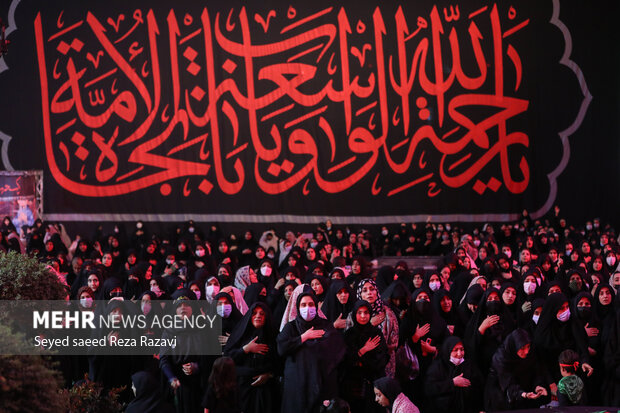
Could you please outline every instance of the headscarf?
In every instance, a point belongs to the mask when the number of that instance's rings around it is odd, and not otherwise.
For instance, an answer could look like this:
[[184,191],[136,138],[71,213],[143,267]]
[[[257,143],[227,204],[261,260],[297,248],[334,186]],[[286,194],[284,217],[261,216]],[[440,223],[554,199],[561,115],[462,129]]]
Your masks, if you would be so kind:
[[264,296],[261,295],[262,290],[267,288],[261,283],[256,283],[249,285],[245,291],[244,300],[248,306],[252,306],[254,303],[261,302],[266,302],[266,295]]
[[146,371],[139,371],[131,376],[132,381],[136,390],[136,397],[127,407],[125,413],[161,413],[174,412],[174,408],[164,401],[164,397],[161,393],[159,383],[153,375]]
[[245,290],[252,282],[250,278],[250,272],[251,268],[248,264],[246,266],[239,268],[236,273],[235,277],[234,286],[240,290],[244,294]]
[[[271,311],[265,303],[257,302],[252,304],[247,313],[239,320],[230,336],[224,349],[224,354],[237,347],[241,344],[243,345],[253,338],[258,336],[257,342],[265,344],[271,344],[275,343],[277,333],[273,327],[273,322],[271,319]],[[252,323],[252,318],[254,310],[260,307],[265,313],[265,325],[259,329],[255,328]]]
[[388,399],[391,406],[402,391],[400,384],[397,380],[389,377],[384,377],[374,381],[374,387],[380,390],[383,395]]
[[[327,319],[332,322],[336,321],[341,314],[343,319],[346,319],[352,308],[355,303],[355,297],[351,288],[346,281],[337,279],[333,281],[328,290],[321,308]],[[349,294],[349,298],[346,304],[341,304],[336,296],[340,290],[345,289]]]
[[375,316],[382,311],[384,304],[382,300],[376,283],[373,279],[369,278],[365,278],[360,281],[357,287],[356,295],[358,300],[362,300],[362,291],[365,284],[370,283],[377,291],[377,298],[375,302],[371,304],[371,316]]
[[[300,294],[307,292],[313,292],[310,286],[306,284],[302,284],[297,286],[291,295],[287,304],[282,320],[280,324],[280,331],[282,331],[285,325],[289,322],[294,320],[298,318],[297,303]],[[326,319],[326,318],[322,311],[317,306],[317,316]]]

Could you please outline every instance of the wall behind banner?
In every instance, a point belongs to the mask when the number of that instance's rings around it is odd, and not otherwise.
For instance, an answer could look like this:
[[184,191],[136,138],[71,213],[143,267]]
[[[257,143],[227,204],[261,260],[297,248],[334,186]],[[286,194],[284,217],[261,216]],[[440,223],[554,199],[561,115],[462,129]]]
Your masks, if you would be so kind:
[[145,215],[154,221],[180,221],[193,217],[200,221],[313,223],[330,216],[342,223],[372,224],[426,220],[492,221],[513,219],[524,207],[539,217],[558,203],[564,216],[578,223],[597,215],[617,225],[620,183],[618,35],[613,28],[614,10],[575,1],[469,2],[422,1],[411,4],[392,2],[269,2],[259,8],[241,1],[219,2],[110,1],[94,5],[77,1],[45,4],[31,0],[23,0],[1,5],[2,20],[8,22],[9,53],[0,66],[2,160],[5,168],[45,170],[45,215],[51,219],[84,221],[133,220]]

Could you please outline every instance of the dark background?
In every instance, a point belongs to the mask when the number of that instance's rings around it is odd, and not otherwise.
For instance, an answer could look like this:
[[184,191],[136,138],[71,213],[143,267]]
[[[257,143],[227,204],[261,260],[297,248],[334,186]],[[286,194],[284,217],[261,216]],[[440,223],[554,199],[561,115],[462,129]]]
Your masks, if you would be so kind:
[[[555,203],[561,207],[561,215],[576,225],[582,225],[586,220],[597,216],[616,227],[620,224],[618,213],[620,202],[620,105],[618,98],[620,91],[620,37],[617,27],[618,6],[616,1],[588,2],[574,0],[560,2],[560,19],[570,30],[573,46],[570,58],[580,67],[593,98],[582,124],[570,138],[570,161],[558,180],[558,191]],[[29,134],[40,122],[40,101],[33,101],[39,106],[32,108],[32,114],[23,115],[23,106],[14,104],[15,91],[39,90],[37,67],[17,68],[7,59],[12,70],[29,71],[35,74],[32,84],[12,85],[11,94],[0,89],[0,130],[13,136],[10,158],[15,169],[45,169],[44,149],[33,149]],[[530,168],[544,170],[546,158],[552,163],[554,156],[536,146],[536,136],[530,136],[533,148],[543,151],[533,156],[539,165],[530,164]],[[16,116],[33,120],[32,125],[25,125],[17,131],[4,127],[3,122]],[[49,201],[62,194],[52,179],[47,179],[46,191],[54,191],[54,196],[46,195],[45,211],[52,211]],[[97,205],[97,200],[78,202],[64,201],[77,212],[89,212],[87,205]],[[386,215],[383,204],[377,202],[374,206],[370,195],[364,209],[378,215]],[[549,106],[556,104],[548,95],[541,93],[537,111],[550,111]],[[234,231],[247,227],[266,228],[265,224],[221,224],[223,230]],[[267,207],[261,212],[271,214],[288,213],[287,203],[278,201],[274,204],[284,206],[281,211],[277,208]],[[2,0],[0,4],[0,16],[6,24],[10,1]],[[545,130],[544,122],[551,124],[556,120],[533,115],[541,130]],[[436,200],[433,213],[442,213],[445,209],[445,200]],[[332,215],[343,215],[336,206],[342,201],[337,199],[330,201]],[[552,1],[539,1],[541,13],[548,13]],[[404,194],[399,203],[415,202],[415,196]],[[79,230],[84,227],[76,223],[65,223],[71,229]],[[21,45],[17,41],[10,46],[9,53],[18,54],[14,49]],[[543,54],[547,52],[537,42],[533,42],[532,47],[541,47],[536,53]],[[527,207],[527,201],[516,201],[516,208]],[[276,227],[306,227],[300,225],[282,224]],[[567,75],[556,67],[558,79]],[[570,86],[558,81],[558,87],[574,87],[574,82]],[[543,73],[539,75],[553,78],[554,73]],[[544,91],[552,94],[554,84]],[[439,7],[450,3],[437,1]],[[92,228],[93,223],[88,223],[85,228]],[[144,200],[144,194],[135,198]],[[153,224],[160,228],[166,224]],[[0,87],[7,88],[6,81]],[[547,182],[538,182],[545,187]],[[486,202],[494,204],[492,198]],[[506,201],[498,198],[500,204]],[[254,207],[260,208],[260,203]]]

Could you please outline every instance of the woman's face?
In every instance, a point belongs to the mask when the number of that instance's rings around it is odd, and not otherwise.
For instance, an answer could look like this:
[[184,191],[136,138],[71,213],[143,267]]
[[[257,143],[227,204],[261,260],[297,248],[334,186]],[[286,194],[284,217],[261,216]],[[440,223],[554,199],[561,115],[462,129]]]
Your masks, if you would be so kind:
[[591,305],[590,301],[587,297],[583,297],[578,301],[577,305],[578,309],[580,307],[591,307]]
[[220,267],[218,271],[218,276],[225,278],[229,277],[229,273],[228,269],[224,267]]
[[481,277],[477,280],[477,284],[481,286],[484,291],[486,291],[487,287],[487,281],[486,279]]
[[96,275],[92,274],[88,277],[88,279],[87,283],[89,288],[93,291],[97,291],[99,287],[100,283],[98,278]]
[[286,301],[290,301],[289,300],[294,290],[294,287],[290,285],[287,285],[284,290],[284,294]]
[[460,359],[464,358],[465,352],[464,345],[460,342],[455,345],[450,354],[450,357],[456,359]]
[[112,255],[109,253],[105,253],[103,256],[101,261],[104,266],[106,267],[110,267],[112,264]]
[[350,295],[347,289],[343,288],[339,291],[338,291],[336,296],[339,302],[343,305],[347,303],[349,299],[349,295]]
[[351,270],[353,274],[357,274],[361,273],[361,266],[359,262],[360,261],[355,260],[352,262],[351,269]]
[[610,289],[607,287],[603,287],[600,289],[599,296],[599,300],[600,304],[605,306],[611,304],[612,300],[612,295]]
[[[501,288],[501,284],[499,280],[494,280],[491,282],[491,286],[496,289],[500,289]],[[487,290],[483,288],[485,291]]]
[[599,258],[597,258],[592,261],[593,270],[597,272],[601,270],[603,266],[602,260]]
[[450,277],[450,268],[446,266],[447,267],[442,268],[440,273],[442,281],[443,280],[448,280]]
[[152,301],[151,300],[151,299],[150,295],[146,294],[142,297],[141,302],[143,303]]
[[265,311],[261,308],[257,307],[253,310],[252,315],[252,323],[255,328],[262,328],[265,324],[266,315]]
[[375,400],[379,405],[383,407],[387,407],[391,404],[389,400],[379,389],[375,387],[374,390],[375,396]]
[[524,282],[524,283],[527,282],[531,282],[536,283],[536,279],[533,275],[529,275],[525,277]]
[[440,301],[440,306],[443,312],[447,313],[451,311],[452,305],[452,301],[449,296],[445,295]]
[[421,274],[415,274],[413,277],[413,284],[415,289],[421,288],[423,282],[423,278]]
[[430,302],[430,300],[429,295],[425,292],[423,291],[419,293],[416,298],[416,301],[425,301]]
[[137,259],[135,255],[134,254],[131,254],[127,257],[127,261],[130,265],[134,265],[136,263]]
[[569,305],[568,301],[567,301],[562,304],[562,305],[558,310],[556,316],[558,316],[563,313],[567,310],[569,309]]
[[292,255],[290,255],[287,261],[289,266],[293,267],[296,266],[297,262],[297,260],[296,256]]
[[370,318],[370,312],[368,308],[364,306],[361,306],[356,312],[356,318],[357,322],[361,325],[365,325],[369,322]]
[[429,279],[429,283],[432,282],[436,282],[441,281],[438,275],[436,274],[432,274]]
[[486,248],[480,248],[478,253],[478,257],[482,260],[486,259],[488,255],[487,252]]
[[262,260],[265,256],[266,254],[264,248],[260,247],[259,246],[256,250],[255,255],[259,260]]
[[529,343],[527,344],[518,350],[517,349],[517,354],[519,358],[525,359],[529,353],[531,345]]
[[285,280],[289,281],[291,280],[295,280],[296,278],[295,274],[292,272],[287,272],[285,275]]
[[554,285],[549,288],[548,295],[550,295],[554,293],[558,293],[561,292],[561,288],[557,285]]
[[487,302],[498,301],[500,301],[499,294],[496,292],[492,292],[487,298]]
[[516,296],[516,291],[513,287],[510,287],[506,288],[502,295],[503,300],[506,305],[511,305],[515,302]]
[[200,288],[197,285],[193,284],[190,287],[191,291],[193,291],[198,296],[202,295],[201,294]]
[[370,283],[365,283],[362,289],[361,295],[361,299],[366,301],[372,304],[377,300],[377,291],[375,287]]
[[322,294],[323,294],[324,290],[322,285],[318,279],[313,279],[311,282],[311,287],[316,295],[318,296]]
[[570,282],[574,282],[576,285],[578,290],[581,290],[583,283],[581,278],[578,274],[574,273],[575,274],[572,274],[569,280],[569,284]]
[[581,248],[581,250],[583,254],[589,254],[590,252],[590,246],[588,242],[583,242]]
[[309,261],[314,261],[316,257],[316,252],[314,249],[310,248],[306,250],[306,256]]

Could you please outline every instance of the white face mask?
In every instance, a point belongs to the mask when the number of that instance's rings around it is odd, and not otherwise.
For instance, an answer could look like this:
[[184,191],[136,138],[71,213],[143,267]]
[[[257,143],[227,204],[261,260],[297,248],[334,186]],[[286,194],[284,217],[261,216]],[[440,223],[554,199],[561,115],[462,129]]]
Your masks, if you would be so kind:
[[436,291],[441,287],[441,283],[438,281],[433,281],[429,283],[429,287],[432,291]]
[[226,318],[231,314],[232,310],[232,305],[230,304],[221,304],[223,305],[218,305],[216,309],[218,314],[219,315],[224,318]]
[[302,318],[306,321],[310,321],[313,320],[316,315],[316,307],[303,307],[305,308],[300,308],[300,314]]
[[153,285],[155,286],[151,286],[151,291],[157,295],[157,297],[161,296],[163,293],[159,287],[158,285]]
[[143,301],[141,305],[141,309],[144,315],[148,315],[150,313],[152,306],[151,302],[149,301]]
[[269,266],[267,265],[260,268],[260,272],[263,276],[268,277],[272,274],[272,268]]
[[386,230],[382,230],[382,232],[381,232],[383,236],[387,236],[388,235],[388,231]]
[[85,308],[91,308],[93,303],[93,299],[90,297],[84,297],[86,298],[81,298],[80,301],[81,306]]
[[206,288],[206,295],[212,298],[219,293],[220,287],[217,285],[208,285]]
[[189,227],[188,230],[190,233],[194,233],[195,229],[194,227]]
[[267,257],[273,260],[275,258],[275,254],[271,253],[270,253],[266,256],[269,256]]
[[567,309],[567,310],[557,315],[557,319],[562,322],[565,322],[569,320],[570,316],[570,309]]
[[535,315],[535,313],[532,317],[532,321],[533,320],[535,324],[539,324],[538,323],[540,317],[540,315]]
[[450,362],[456,366],[457,366],[463,363],[464,359],[465,358],[455,358],[451,356],[450,358]]
[[473,241],[474,246],[477,247],[480,245],[481,241],[477,239]]
[[311,248],[315,249],[317,247],[318,243],[316,242],[311,242],[310,245]]
[[197,257],[201,257],[205,256],[205,252],[206,253],[204,249],[197,249],[196,248],[195,253]]
[[199,290],[195,291],[197,290],[192,290],[196,296],[196,299],[199,300],[200,300],[201,296],[201,291]]
[[524,292],[529,295],[534,293],[536,288],[536,283],[532,282],[524,282],[523,286],[524,288]]
[[615,264],[616,260],[617,259],[613,256],[610,256],[606,258],[606,261],[609,266],[613,266]]
[[512,254],[510,250],[509,250],[505,252],[505,255],[510,259]]

